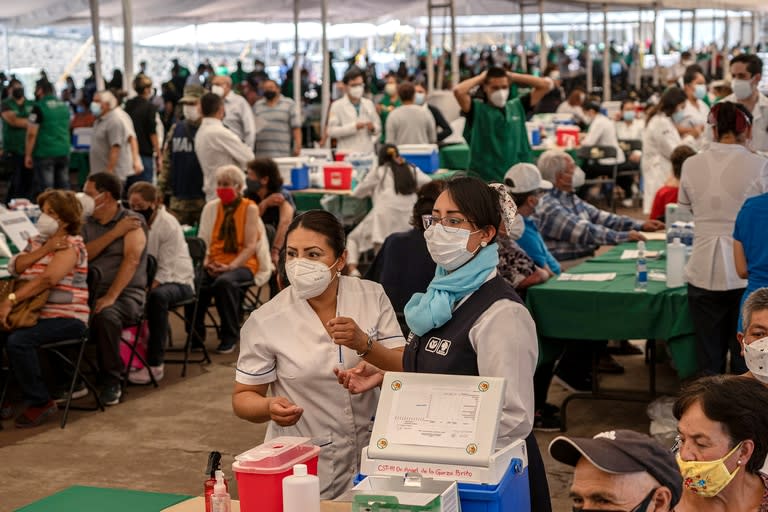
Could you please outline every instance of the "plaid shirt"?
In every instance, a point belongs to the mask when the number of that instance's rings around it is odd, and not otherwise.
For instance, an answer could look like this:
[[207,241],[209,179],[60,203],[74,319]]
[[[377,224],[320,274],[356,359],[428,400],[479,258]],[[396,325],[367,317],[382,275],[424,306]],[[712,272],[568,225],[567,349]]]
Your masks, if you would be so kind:
[[590,255],[601,245],[613,245],[628,241],[628,231],[641,229],[642,223],[629,217],[616,215],[599,209],[584,201],[573,193],[561,191],[555,188],[542,197],[534,215],[540,232],[553,256],[560,261],[574,259]]

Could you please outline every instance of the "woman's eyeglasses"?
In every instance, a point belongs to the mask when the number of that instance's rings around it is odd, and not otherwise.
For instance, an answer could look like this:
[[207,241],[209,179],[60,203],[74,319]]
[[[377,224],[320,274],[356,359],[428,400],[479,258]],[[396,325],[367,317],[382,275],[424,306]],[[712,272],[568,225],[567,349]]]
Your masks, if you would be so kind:
[[457,232],[463,224],[469,222],[469,220],[458,217],[445,217],[441,218],[433,215],[423,215],[422,218],[424,228],[427,229],[433,225],[442,224],[446,231],[453,233]]

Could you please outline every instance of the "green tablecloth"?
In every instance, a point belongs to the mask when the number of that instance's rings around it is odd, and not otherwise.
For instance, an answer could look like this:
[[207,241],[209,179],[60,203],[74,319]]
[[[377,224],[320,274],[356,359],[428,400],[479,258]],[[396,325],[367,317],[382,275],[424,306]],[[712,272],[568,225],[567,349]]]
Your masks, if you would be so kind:
[[[455,170],[467,170],[469,162],[469,145],[465,144],[456,144],[443,147],[439,149],[440,164],[440,168]],[[572,156],[578,165],[581,165],[581,161],[577,156],[575,149],[567,149],[566,152]],[[534,158],[537,159],[546,149],[539,147],[533,149]]]
[[81,486],[72,486],[48,497],[21,508],[16,512],[151,512],[157,512],[191,498],[191,496],[176,494],[168,494],[116,489]]
[[[603,255],[570,269],[568,273],[590,273],[617,272],[614,280],[602,282],[564,281],[552,279],[546,283],[529,288],[527,292],[527,303],[536,322],[539,336],[572,340],[645,339],[659,339],[667,341],[679,376],[686,379],[697,371],[694,331],[688,308],[686,287],[669,289],[664,282],[649,281],[646,292],[635,292],[635,260],[620,260],[622,250],[636,248],[636,244],[621,244]],[[665,270],[664,258],[647,262],[649,271],[653,269]],[[648,242],[648,250],[662,250],[665,246],[665,242]]]

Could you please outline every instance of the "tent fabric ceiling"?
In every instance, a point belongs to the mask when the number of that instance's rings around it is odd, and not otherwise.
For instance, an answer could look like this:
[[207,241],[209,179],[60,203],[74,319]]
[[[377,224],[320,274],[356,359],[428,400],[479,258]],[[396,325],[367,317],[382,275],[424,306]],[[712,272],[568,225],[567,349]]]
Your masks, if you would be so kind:
[[[167,0],[160,2],[156,0],[132,0],[134,24],[193,23],[237,21],[293,21],[293,0]],[[35,28],[48,25],[80,25],[90,23],[89,0],[26,0],[4,7],[0,16],[0,22],[11,28]],[[415,16],[425,15],[427,0],[328,0],[329,22],[336,23],[382,20],[392,17],[393,12]],[[684,9],[723,8],[768,11],[768,3],[763,0],[658,0],[658,8]],[[613,10],[645,8],[652,9],[653,3],[641,0],[587,0],[559,1],[545,1],[545,12],[584,11],[589,3],[598,12],[605,2]],[[457,15],[517,14],[520,10],[520,1],[514,0],[456,0]],[[101,19],[121,24],[122,0],[101,0],[99,5]],[[318,21],[320,17],[320,0],[299,0],[301,21]],[[535,0],[525,0],[525,12],[538,12],[538,6]]]

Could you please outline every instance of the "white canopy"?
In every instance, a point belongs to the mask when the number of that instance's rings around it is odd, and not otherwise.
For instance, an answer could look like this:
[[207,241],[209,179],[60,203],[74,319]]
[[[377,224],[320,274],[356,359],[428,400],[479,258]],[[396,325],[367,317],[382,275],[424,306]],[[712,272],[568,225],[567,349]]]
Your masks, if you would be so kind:
[[[268,2],[256,2],[248,0],[132,0],[134,24],[200,23],[222,21],[293,21],[293,0],[272,0]],[[0,14],[0,23],[10,28],[33,28],[50,25],[86,24],[90,22],[89,0],[26,0],[22,2],[6,2]],[[363,21],[378,21],[392,18],[393,14],[419,16],[427,11],[427,0],[328,0],[328,20],[332,23]],[[704,9],[708,8],[759,11],[768,11],[768,3],[761,0],[658,0],[657,4],[660,9]],[[571,1],[545,1],[544,12],[583,11],[591,3],[595,10],[601,10],[604,3],[614,10],[633,9],[653,9],[653,2],[640,0],[575,0]],[[517,14],[520,9],[520,1],[494,0],[456,0],[456,15]],[[100,18],[106,21],[121,22],[122,0],[101,0],[99,4]],[[303,21],[318,21],[321,17],[320,0],[299,0],[299,18]],[[526,12],[537,11],[535,3],[528,2]]]

